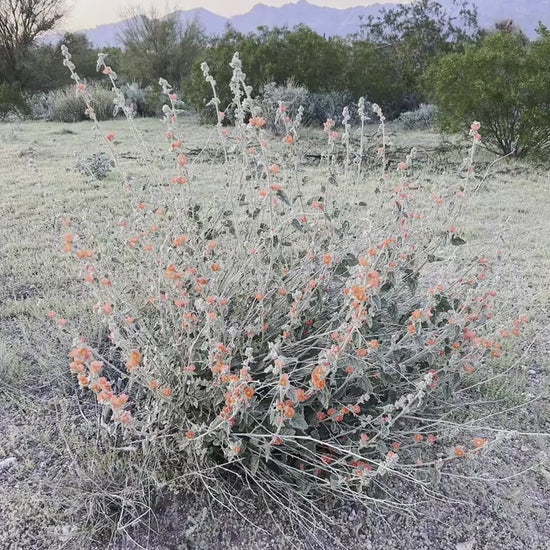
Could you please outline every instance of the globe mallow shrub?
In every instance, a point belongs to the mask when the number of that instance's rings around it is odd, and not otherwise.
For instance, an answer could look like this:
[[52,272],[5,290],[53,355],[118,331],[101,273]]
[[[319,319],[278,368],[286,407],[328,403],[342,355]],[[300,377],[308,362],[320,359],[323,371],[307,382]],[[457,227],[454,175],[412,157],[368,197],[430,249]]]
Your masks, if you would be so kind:
[[[508,338],[520,332],[525,316],[503,326],[494,312],[497,294],[491,282],[492,261],[487,257],[476,257],[449,272],[435,259],[457,243],[456,228],[449,225],[426,230],[432,209],[448,225],[468,190],[447,189],[442,197],[423,197],[422,186],[410,185],[413,154],[390,169],[383,136],[375,144],[380,166],[372,171],[355,151],[346,126],[340,132],[332,121],[325,122],[326,150],[313,180],[300,163],[304,151],[299,124],[280,106],[281,135],[268,132],[236,55],[232,61],[235,126],[226,127],[217,100],[215,82],[206,65],[202,69],[213,91],[212,107],[219,124],[214,128],[222,153],[214,160],[214,177],[186,156],[184,129],[178,124],[177,96],[166,81],[160,81],[168,97],[164,112],[166,149],[173,171],[168,179],[153,171],[144,181],[128,185],[128,209],[113,214],[105,227],[87,227],[85,218],[65,221],[63,247],[74,258],[105,328],[105,340],[94,346],[74,329],[75,342],[67,364],[80,388],[81,400],[97,403],[106,427],[129,462],[143,457],[140,474],[163,486],[197,478],[215,488],[230,472],[277,499],[285,492],[307,498],[317,495],[383,500],[366,489],[385,486],[390,476],[424,481],[448,462],[485,451],[492,443],[483,432],[443,420],[464,401],[464,391],[490,376]],[[99,68],[117,85],[103,57]],[[381,109],[374,105],[382,129],[385,123]],[[116,157],[116,142],[104,131]],[[72,322],[62,319],[63,330],[71,331]],[[60,316],[51,311],[52,323]]]

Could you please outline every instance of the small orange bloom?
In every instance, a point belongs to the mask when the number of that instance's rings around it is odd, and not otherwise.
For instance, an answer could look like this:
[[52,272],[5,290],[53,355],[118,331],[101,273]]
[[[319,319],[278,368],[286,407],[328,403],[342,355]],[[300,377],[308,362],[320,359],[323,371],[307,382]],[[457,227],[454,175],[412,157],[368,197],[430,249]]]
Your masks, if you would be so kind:
[[474,445],[476,448],[480,448],[484,446],[487,441],[487,439],[486,438],[476,437],[473,440]]
[[293,418],[295,415],[295,410],[293,407],[289,406],[287,407],[285,407],[284,412],[286,417],[289,418]]
[[265,118],[258,116],[254,117],[252,117],[249,121],[251,125],[260,128],[266,125],[266,121]]
[[324,264],[330,264],[332,259],[330,254],[329,253],[325,253],[327,254],[324,254],[323,259]]
[[184,243],[188,241],[188,236],[186,235],[180,235],[172,239],[172,244],[173,242],[174,246],[179,247],[183,245]]
[[141,354],[138,350],[134,350],[130,352],[130,357],[126,364],[126,367],[130,370],[135,367],[138,366],[141,360]]
[[288,134],[285,138],[284,141],[289,144],[294,144],[294,139],[292,135]]
[[312,382],[315,388],[319,389],[323,389],[326,384],[326,377],[325,368],[321,365],[319,365],[313,369],[312,374]]
[[161,389],[161,393],[166,397],[170,397],[172,393],[172,389],[168,387],[165,387]]
[[192,439],[195,435],[195,432],[192,430],[188,430],[185,435],[188,439]]
[[92,374],[98,374],[102,369],[104,365],[105,364],[101,361],[94,361],[90,363],[90,365],[89,369]]
[[149,384],[150,389],[154,390],[155,389],[159,387],[159,383],[158,380],[154,379],[150,381]]
[[420,442],[424,439],[422,435],[418,433],[414,434],[414,440],[418,442]]
[[455,446],[454,450],[455,454],[458,457],[462,457],[466,455],[464,447],[460,446]]

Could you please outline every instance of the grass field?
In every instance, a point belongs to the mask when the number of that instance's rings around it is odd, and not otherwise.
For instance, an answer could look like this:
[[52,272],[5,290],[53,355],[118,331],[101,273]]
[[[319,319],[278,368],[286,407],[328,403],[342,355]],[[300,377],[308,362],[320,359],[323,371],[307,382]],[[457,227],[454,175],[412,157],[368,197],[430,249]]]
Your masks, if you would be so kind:
[[[121,190],[120,175],[113,171],[102,181],[92,181],[74,168],[81,156],[105,149],[89,124],[7,123],[0,125],[0,411],[0,549],[93,548],[91,537],[81,530],[84,518],[74,513],[77,503],[105,490],[93,481],[83,484],[82,457],[93,453],[94,426],[82,421],[73,382],[66,372],[68,342],[56,332],[46,318],[49,310],[61,312],[69,321],[95,330],[93,317],[82,318],[82,304],[87,300],[72,263],[61,250],[61,219],[82,216],[99,225],[114,216],[127,200]],[[480,425],[508,433],[490,455],[454,466],[442,477],[440,501],[418,501],[414,506],[420,517],[384,512],[382,519],[358,509],[337,510],[331,540],[327,534],[324,548],[336,548],[336,540],[348,549],[379,549],[388,547],[408,549],[542,549],[550,547],[550,454],[548,450],[550,423],[549,387],[550,359],[550,173],[545,166],[525,161],[503,160],[495,164],[482,154],[476,171],[486,177],[474,180],[478,189],[463,211],[461,233],[467,243],[456,253],[472,255],[500,249],[502,259],[496,273],[503,311],[518,309],[528,314],[532,321],[511,354],[502,361],[503,375],[479,389],[489,410]],[[164,549],[209,548],[286,548],[301,541],[277,529],[277,514],[266,513],[257,530],[238,515],[207,507],[200,495],[160,502],[150,532],[124,525],[112,547]],[[392,135],[393,150],[419,149],[418,183],[436,193],[458,177],[457,168],[469,145],[455,137],[445,141],[436,133],[395,131]],[[148,166],[136,162],[133,141],[123,121],[114,121],[108,128],[115,132],[122,170],[128,177],[143,178]],[[162,123],[154,120],[136,121],[160,172],[165,152]],[[205,183],[200,192],[211,193],[224,179],[209,156],[199,156],[194,161]],[[209,140],[210,131],[189,118],[184,123],[190,157]],[[310,131],[307,137],[311,153],[319,152],[323,132]],[[316,167],[313,160],[302,168],[315,179]],[[412,498],[396,481],[395,490],[405,500]]]

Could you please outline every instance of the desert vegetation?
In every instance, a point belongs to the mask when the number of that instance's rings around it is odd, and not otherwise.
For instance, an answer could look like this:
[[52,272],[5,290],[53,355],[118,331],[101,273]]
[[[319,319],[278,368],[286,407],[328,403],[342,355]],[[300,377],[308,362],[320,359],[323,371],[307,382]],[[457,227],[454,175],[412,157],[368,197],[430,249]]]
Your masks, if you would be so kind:
[[[362,41],[326,40],[305,29],[268,31],[203,46],[186,85],[161,76],[150,81],[158,118],[141,117],[151,104],[143,90],[118,73],[120,53],[98,52],[94,78],[84,78],[68,44],[58,48],[70,87],[48,92],[42,108],[65,113],[59,122],[12,119],[2,124],[2,284],[0,326],[1,425],[7,434],[0,446],[0,516],[5,526],[0,541],[7,548],[199,548],[216,544],[221,548],[379,548],[388,543],[407,548],[482,547],[544,548],[548,537],[548,332],[547,167],[538,157],[547,147],[548,116],[543,57],[549,36],[544,27],[534,43],[507,28],[480,39],[444,21],[435,31],[454,51],[435,41],[433,51],[445,54],[434,66],[428,50],[407,76],[407,89],[422,97],[427,73],[438,108],[423,104],[411,112],[397,108],[388,122],[383,103],[349,89],[315,86],[297,71],[281,80],[268,73],[254,82],[261,47],[250,47],[250,61],[234,49],[226,64],[225,53],[240,40],[288,40],[313,41],[321,59],[335,59],[323,47],[357,47]],[[422,2],[366,24],[365,40],[406,44],[405,21],[425,26],[428,2]],[[488,71],[470,74],[476,59],[518,68],[508,90]],[[522,86],[536,68],[533,85],[509,104],[502,97]],[[473,500],[482,517],[447,517],[454,510],[471,508]],[[434,120],[457,133],[441,136],[432,129]],[[415,58],[395,49],[395,63]],[[156,26],[138,26],[132,41]],[[493,517],[487,512],[491,498],[501,510]],[[487,79],[486,87],[472,85],[476,78]],[[179,52],[169,55],[177,67]],[[10,94],[19,84],[5,84]]]

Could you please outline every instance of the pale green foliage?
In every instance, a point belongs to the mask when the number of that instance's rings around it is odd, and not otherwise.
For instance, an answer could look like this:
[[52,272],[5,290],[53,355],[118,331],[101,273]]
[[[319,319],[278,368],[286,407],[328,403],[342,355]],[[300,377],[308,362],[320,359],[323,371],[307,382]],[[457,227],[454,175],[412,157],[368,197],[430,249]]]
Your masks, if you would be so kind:
[[[389,168],[384,118],[379,106],[373,106],[380,125],[377,163],[365,167],[362,152],[355,151],[350,128],[327,121],[320,182],[308,179],[297,117],[282,120],[285,139],[272,137],[251,94],[239,57],[234,55],[232,87],[236,127],[226,132],[214,102],[223,185],[201,177],[201,166],[185,156],[175,97],[166,81],[160,81],[169,98],[164,111],[172,170],[171,183],[150,164],[146,178],[128,184],[128,205],[100,227],[78,219],[64,235],[65,247],[78,255],[98,313],[105,326],[104,339],[89,348],[76,339],[71,368],[99,404],[112,439],[131,451],[125,459],[139,465],[140,475],[158,486],[178,486],[198,479],[216,491],[226,491],[219,468],[237,475],[277,502],[297,499],[304,504],[316,494],[392,505],[391,498],[376,496],[366,489],[385,483],[388,473],[424,482],[462,452],[477,453],[467,427],[439,424],[463,400],[463,391],[491,373],[491,358],[502,355],[504,343],[492,318],[495,293],[490,287],[490,258],[472,258],[446,272],[439,262],[463,241],[449,225],[460,213],[462,190],[448,186],[441,195],[424,196],[421,186],[411,189],[407,181],[414,162],[414,150],[394,170]],[[357,141],[363,149],[365,135]]]
[[[69,123],[84,120],[87,118],[85,113],[86,109],[86,105],[81,95],[76,93],[73,85],[66,88],[49,93],[47,101],[48,102],[52,120]],[[99,120],[106,120],[112,118],[113,112],[113,97],[112,92],[100,86],[92,86],[89,88],[93,98],[92,102],[97,116]]]

